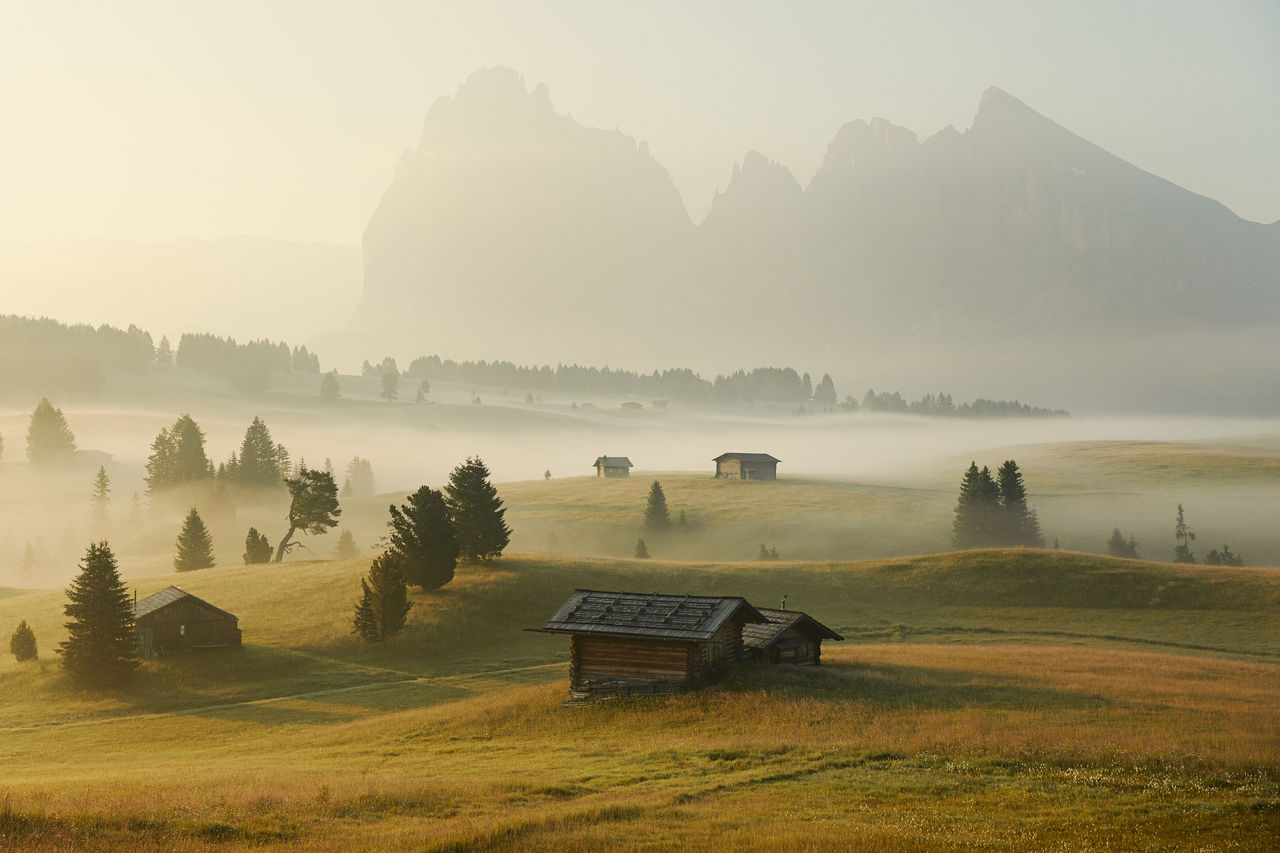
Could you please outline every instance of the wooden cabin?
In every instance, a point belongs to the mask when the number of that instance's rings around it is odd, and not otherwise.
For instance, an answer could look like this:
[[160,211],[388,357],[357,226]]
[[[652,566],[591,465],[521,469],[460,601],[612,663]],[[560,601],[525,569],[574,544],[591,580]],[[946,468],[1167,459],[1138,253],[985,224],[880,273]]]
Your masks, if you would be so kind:
[[241,645],[241,635],[237,617],[175,586],[171,586],[134,603],[134,617],[140,652],[145,655],[155,655],[166,652],[183,651]]
[[745,624],[743,628],[743,641],[745,652],[749,658],[771,664],[820,665],[821,645],[822,639],[843,640],[842,636],[803,612],[760,608],[759,612],[765,617],[766,622]]
[[633,466],[628,457],[621,457],[599,456],[593,465],[597,469],[598,477],[629,477],[629,469]]
[[716,464],[715,478],[721,479],[763,480],[772,481],[777,479],[776,465],[782,461],[766,453],[724,453],[713,460]]
[[763,615],[742,598],[686,596],[578,590],[539,631],[570,635],[570,699],[577,701],[603,697],[674,693],[705,683],[724,667],[743,660],[743,626],[767,621]]

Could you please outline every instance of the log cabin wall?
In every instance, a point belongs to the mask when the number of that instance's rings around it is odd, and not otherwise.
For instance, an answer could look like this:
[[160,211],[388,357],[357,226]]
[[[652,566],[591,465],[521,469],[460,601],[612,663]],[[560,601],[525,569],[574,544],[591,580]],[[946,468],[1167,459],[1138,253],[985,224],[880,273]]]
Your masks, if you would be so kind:
[[570,664],[571,692],[591,695],[648,692],[675,692],[687,686],[695,676],[692,665],[694,644],[686,641],[652,640],[599,636],[573,635],[570,644]]

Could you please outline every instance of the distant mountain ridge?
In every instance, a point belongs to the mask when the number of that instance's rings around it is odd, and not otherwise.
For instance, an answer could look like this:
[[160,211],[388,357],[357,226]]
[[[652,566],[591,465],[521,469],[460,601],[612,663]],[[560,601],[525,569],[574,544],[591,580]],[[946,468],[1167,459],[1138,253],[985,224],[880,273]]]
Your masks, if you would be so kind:
[[808,187],[759,152],[749,152],[701,224],[694,226],[669,176],[642,144],[620,133],[587,128],[555,112],[545,85],[528,90],[516,71],[484,69],[430,108],[418,147],[406,152],[364,235],[364,295],[344,334],[325,343],[370,355],[392,353],[656,366],[680,363],[711,371],[742,363],[809,363],[829,369],[843,388],[860,381],[1053,401],[1078,409],[1199,409],[1208,406],[1280,412],[1280,354],[1270,340],[1280,332],[1280,226],[1245,222],[1221,205],[1146,173],[1069,132],[997,88],[986,91],[969,130],[946,129],[924,140],[884,119],[850,121],[838,131]]

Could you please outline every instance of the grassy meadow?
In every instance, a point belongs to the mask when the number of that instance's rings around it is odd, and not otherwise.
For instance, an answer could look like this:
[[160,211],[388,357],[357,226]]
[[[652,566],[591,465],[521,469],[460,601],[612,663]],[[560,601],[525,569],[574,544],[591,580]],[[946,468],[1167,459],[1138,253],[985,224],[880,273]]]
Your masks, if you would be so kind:
[[[252,401],[216,382],[113,380],[113,402],[66,409],[85,457],[67,469],[36,471],[21,456],[27,411],[0,412],[0,637],[26,618],[40,645],[37,663],[0,662],[0,850],[558,850],[1041,850],[1272,850],[1280,829],[1280,569],[1279,512],[1280,441],[1272,424],[1215,426],[1199,438],[1079,440],[1089,423],[987,424],[840,414],[799,418],[774,410],[620,411],[616,400],[521,402],[523,395],[441,386],[425,404],[379,402],[376,381],[344,376],[342,400],[317,403],[313,377],[290,377]],[[847,638],[824,646],[823,667],[792,671],[745,666],[697,694],[567,708],[567,639],[534,632],[576,587],[744,596],[756,604],[806,610]],[[354,453],[372,460],[381,493],[344,502],[340,527],[277,565],[241,566],[244,532],[251,524],[275,541],[284,533],[285,493],[191,490],[130,507],[152,436],[186,410],[202,425],[215,463],[235,449],[250,418],[260,413],[295,457],[341,469]],[[487,565],[460,567],[454,583],[434,593],[415,592],[407,630],[385,647],[367,647],[350,636],[350,618],[372,550],[386,531],[387,505],[421,483],[440,486],[452,466],[474,452],[490,463],[514,533],[510,554]],[[109,537],[128,585],[142,597],[174,583],[239,616],[245,647],[148,660],[131,684],[99,692],[69,682],[56,665],[67,583],[90,537]],[[994,467],[1018,459],[1047,538],[1063,549],[947,552],[956,491],[969,459]],[[1096,557],[1116,525],[1152,560],[1172,556],[1174,510],[1183,502],[1201,554],[1226,542],[1252,565],[1238,570]],[[218,568],[177,575],[170,570],[178,524],[189,505],[198,504],[213,535]],[[778,483],[714,481],[708,459],[726,449],[769,450],[784,459]],[[645,495],[661,479],[676,526],[662,534],[641,529]],[[94,529],[87,498],[99,463],[114,485],[108,529]],[[631,454],[638,468],[627,481],[581,476],[595,454]],[[330,560],[339,529],[355,534],[362,557]],[[780,561],[757,561],[760,544],[778,548]],[[642,535],[654,560],[629,559]]]
[[[1062,552],[973,551],[863,563],[702,563],[515,556],[460,570],[454,583],[432,594],[415,593],[409,627],[385,649],[361,646],[347,632],[365,560],[302,562],[130,578],[142,596],[173,582],[239,615],[246,647],[150,660],[128,688],[93,693],[66,681],[53,663],[64,598],[60,590],[10,591],[0,599],[0,627],[28,618],[41,645],[39,663],[1,663],[0,846],[18,849],[548,850],[777,849],[1267,849],[1280,824],[1280,570],[1177,567]],[[743,595],[770,606],[783,594],[849,638],[825,647],[823,667],[788,671],[746,666],[708,690],[681,696],[567,709],[566,639],[522,630],[544,621],[575,586]]]

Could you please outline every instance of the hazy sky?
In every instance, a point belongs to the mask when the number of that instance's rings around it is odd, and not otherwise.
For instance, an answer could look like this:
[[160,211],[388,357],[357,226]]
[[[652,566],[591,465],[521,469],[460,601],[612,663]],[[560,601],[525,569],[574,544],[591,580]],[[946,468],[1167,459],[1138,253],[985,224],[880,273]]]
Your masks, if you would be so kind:
[[696,219],[745,152],[754,148],[788,166],[806,184],[840,124],[879,115],[927,137],[948,124],[967,128],[985,87],[997,85],[1059,123],[1140,167],[1222,202],[1247,220],[1280,220],[1280,2],[1198,2],[828,2],[337,2],[249,0],[183,2],[0,0],[0,239],[107,237],[144,241],[246,234],[295,240],[357,243],[401,151],[415,144],[428,106],[479,67],[502,64],[521,70],[529,87],[545,81],[557,108],[584,124],[619,129],[649,143],[654,156],[669,169]]

